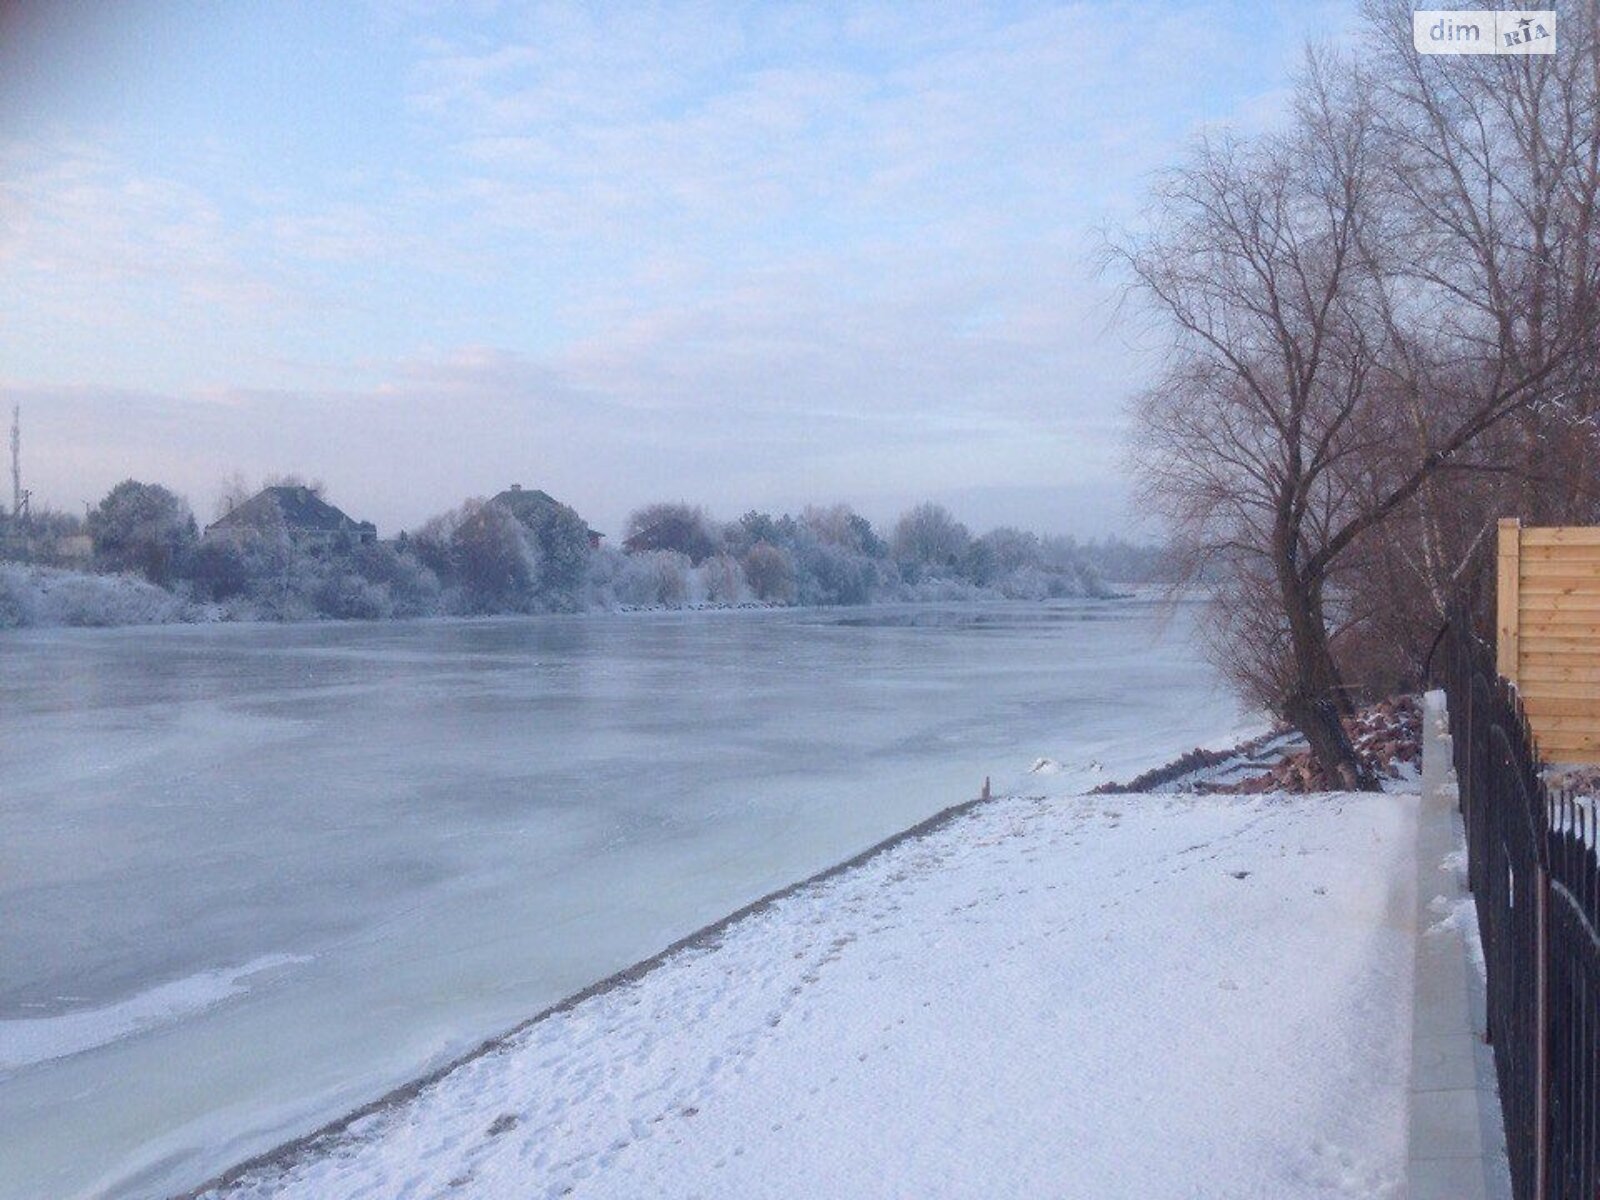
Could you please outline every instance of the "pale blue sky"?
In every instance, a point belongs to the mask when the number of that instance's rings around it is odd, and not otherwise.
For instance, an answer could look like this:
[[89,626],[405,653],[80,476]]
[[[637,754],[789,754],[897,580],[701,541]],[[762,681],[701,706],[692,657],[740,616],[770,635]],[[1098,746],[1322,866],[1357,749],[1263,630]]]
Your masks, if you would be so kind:
[[174,485],[206,521],[224,475],[296,471],[327,480],[333,500],[389,532],[515,480],[555,492],[608,532],[649,499],[688,498],[730,518],[747,508],[847,500],[878,521],[925,496],[945,501],[971,522],[1094,534],[1129,523],[1121,486],[1123,407],[1146,363],[1092,263],[1096,230],[1130,215],[1146,179],[1206,123],[1258,129],[1278,119],[1305,39],[1349,33],[1349,3],[503,5],[496,3],[155,3],[0,5],[0,396],[24,406],[27,481],[44,503],[76,509],[128,475]]

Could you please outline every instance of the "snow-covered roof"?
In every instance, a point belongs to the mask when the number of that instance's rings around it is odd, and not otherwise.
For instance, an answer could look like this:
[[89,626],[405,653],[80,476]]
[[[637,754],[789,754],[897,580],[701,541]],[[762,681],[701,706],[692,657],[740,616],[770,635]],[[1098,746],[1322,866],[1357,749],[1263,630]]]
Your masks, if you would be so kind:
[[372,522],[357,522],[339,509],[323,500],[311,489],[304,486],[286,485],[265,488],[211,525],[207,530],[254,527],[279,519],[290,532],[313,532],[326,533],[376,531]]

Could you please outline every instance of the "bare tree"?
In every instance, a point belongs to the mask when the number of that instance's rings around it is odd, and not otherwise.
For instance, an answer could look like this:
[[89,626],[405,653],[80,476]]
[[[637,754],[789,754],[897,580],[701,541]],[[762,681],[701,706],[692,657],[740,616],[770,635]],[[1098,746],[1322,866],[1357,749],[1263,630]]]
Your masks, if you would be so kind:
[[915,569],[951,570],[959,567],[971,541],[970,531],[939,504],[924,502],[904,513],[896,524],[891,541],[893,555],[902,565]]
[[309,479],[296,472],[269,475],[263,482],[262,488],[282,487],[295,488],[304,488],[320,499],[326,499],[326,484],[320,479]]
[[[1492,529],[1498,516],[1517,514],[1533,522],[1594,521],[1600,512],[1595,336],[1598,196],[1600,183],[1600,0],[1565,0],[1560,7],[1561,53],[1547,56],[1421,56],[1412,49],[1411,5],[1397,0],[1365,0],[1366,22],[1381,33],[1369,76],[1390,192],[1384,206],[1397,215],[1398,234],[1383,249],[1386,270],[1397,279],[1398,312],[1385,312],[1398,351],[1389,365],[1420,453],[1427,453],[1441,405],[1455,392],[1487,394],[1527,377],[1537,377],[1509,419],[1478,436],[1471,457],[1431,476],[1418,491],[1413,512],[1381,531],[1370,553],[1406,583],[1390,589],[1385,613],[1397,649],[1442,618],[1449,600],[1484,578],[1492,560]],[[1382,590],[1384,579],[1368,578],[1368,591]]]
[[[1471,467],[1467,453],[1500,424],[1535,403],[1573,348],[1569,335],[1520,360],[1498,354],[1438,282],[1407,277],[1395,259],[1432,228],[1394,205],[1394,142],[1382,134],[1372,79],[1331,53],[1310,53],[1287,130],[1246,142],[1225,136],[1203,138],[1189,163],[1168,174],[1154,194],[1144,229],[1110,251],[1174,335],[1166,369],[1138,405],[1138,460],[1148,500],[1169,520],[1193,570],[1210,567],[1234,616],[1217,630],[1224,657],[1248,667],[1280,712],[1303,732],[1326,775],[1348,787],[1373,788],[1375,775],[1357,756],[1339,720],[1353,704],[1335,655],[1335,640],[1354,618],[1348,584],[1362,541],[1413,505],[1424,486],[1444,472]],[[1426,407],[1408,401],[1425,387]]]
[[242,472],[235,471],[218,483],[213,509],[213,519],[219,520],[231,513],[254,495],[256,490],[251,487]]

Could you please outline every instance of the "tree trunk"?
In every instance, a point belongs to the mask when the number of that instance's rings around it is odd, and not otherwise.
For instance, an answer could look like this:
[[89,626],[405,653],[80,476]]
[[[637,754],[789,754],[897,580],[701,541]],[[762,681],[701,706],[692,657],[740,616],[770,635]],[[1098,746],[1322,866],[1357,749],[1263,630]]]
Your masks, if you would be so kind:
[[1345,730],[1337,709],[1328,698],[1313,695],[1302,689],[1297,689],[1286,699],[1285,715],[1307,740],[1313,756],[1325,777],[1346,791],[1378,791],[1380,786],[1375,772],[1359,757]]
[[1284,715],[1305,737],[1316,762],[1327,779],[1348,791],[1377,791],[1381,785],[1374,770],[1359,757],[1340,719],[1355,708],[1341,681],[1329,644],[1319,589],[1290,572],[1284,572],[1284,602],[1290,628],[1296,675],[1284,705]]

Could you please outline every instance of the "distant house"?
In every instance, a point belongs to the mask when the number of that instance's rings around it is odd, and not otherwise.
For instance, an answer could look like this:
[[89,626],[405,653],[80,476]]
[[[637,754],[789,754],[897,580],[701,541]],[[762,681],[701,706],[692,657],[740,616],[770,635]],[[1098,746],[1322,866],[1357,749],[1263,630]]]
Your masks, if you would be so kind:
[[206,528],[204,537],[211,538],[249,530],[265,530],[281,526],[295,545],[309,549],[318,549],[340,544],[368,544],[377,541],[376,525],[367,521],[355,521],[341,510],[325,501],[308,487],[291,485],[267,487]]
[[655,551],[671,551],[686,554],[696,566],[716,552],[716,545],[703,523],[690,511],[679,513],[669,513],[627,538],[623,543],[624,551],[631,554]]
[[[545,528],[549,517],[558,512],[573,513],[570,507],[562,504],[540,489],[524,489],[521,484],[512,484],[509,488],[496,495],[489,501],[508,510],[531,529],[538,530]],[[591,550],[599,549],[603,535],[585,524],[586,535]]]

